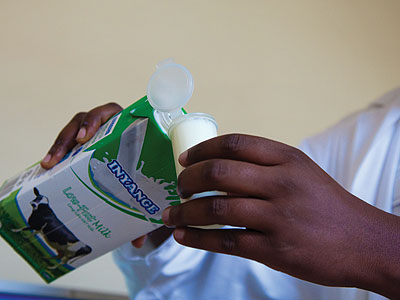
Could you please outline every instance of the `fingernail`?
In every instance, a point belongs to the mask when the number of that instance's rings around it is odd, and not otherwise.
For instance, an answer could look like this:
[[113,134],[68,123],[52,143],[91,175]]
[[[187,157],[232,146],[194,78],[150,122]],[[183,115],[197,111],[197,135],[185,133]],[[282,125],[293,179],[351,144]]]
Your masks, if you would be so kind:
[[84,127],[80,128],[80,129],[76,137],[76,139],[81,139],[85,137],[86,135],[86,129],[87,128]]
[[162,215],[162,219],[164,224],[168,226],[169,224],[170,226],[169,221],[169,216],[171,208],[169,207],[168,207],[163,211]]
[[48,163],[51,159],[51,154],[47,154],[43,159],[42,162],[44,163]]
[[184,237],[185,231],[184,229],[175,229],[174,234],[174,238],[178,241],[182,241]]
[[186,160],[188,155],[188,151],[187,150],[182,153],[180,155],[178,159],[179,162],[182,166],[183,164]]

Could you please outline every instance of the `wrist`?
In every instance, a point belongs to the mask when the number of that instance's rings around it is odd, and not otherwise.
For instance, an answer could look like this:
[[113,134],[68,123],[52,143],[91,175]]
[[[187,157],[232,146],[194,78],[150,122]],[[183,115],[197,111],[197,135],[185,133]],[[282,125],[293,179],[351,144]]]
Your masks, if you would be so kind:
[[358,249],[358,258],[356,266],[356,270],[353,277],[354,281],[354,286],[380,294],[391,299],[400,299],[400,267],[400,217],[375,209],[375,216],[370,218],[368,224],[365,228],[365,234],[362,243],[362,248]]

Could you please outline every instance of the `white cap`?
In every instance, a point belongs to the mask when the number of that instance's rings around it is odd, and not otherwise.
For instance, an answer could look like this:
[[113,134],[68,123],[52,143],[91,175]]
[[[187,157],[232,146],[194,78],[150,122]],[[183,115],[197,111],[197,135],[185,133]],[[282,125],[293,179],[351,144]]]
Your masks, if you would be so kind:
[[147,96],[148,100],[154,109],[163,112],[172,112],[181,109],[188,101],[192,96],[194,87],[192,75],[184,66],[177,64],[171,59],[167,59],[157,64],[157,68],[149,80],[147,88]]

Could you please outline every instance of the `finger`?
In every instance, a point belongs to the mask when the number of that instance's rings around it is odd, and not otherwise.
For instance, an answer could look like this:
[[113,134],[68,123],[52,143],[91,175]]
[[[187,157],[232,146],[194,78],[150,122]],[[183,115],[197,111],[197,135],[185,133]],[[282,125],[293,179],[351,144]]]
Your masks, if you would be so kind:
[[178,191],[181,197],[185,199],[196,193],[215,190],[224,192],[250,196],[258,198],[267,198],[275,194],[277,187],[282,186],[279,183],[280,179],[285,173],[279,171],[279,167],[265,167],[245,162],[223,159],[213,159],[211,160],[203,161],[190,166],[183,170],[178,177]]
[[86,114],[82,112],[75,115],[71,120],[61,131],[57,137],[55,141],[45,157],[41,162],[41,166],[46,169],[49,169],[59,162],[69,150],[70,150],[77,144],[75,138],[76,135],[80,127],[80,125]]
[[239,256],[256,260],[262,258],[262,253],[260,253],[260,249],[264,249],[263,244],[265,244],[265,234],[256,231],[245,229],[228,229],[206,230],[190,228],[179,228],[174,231],[174,237],[177,242],[185,246],[201,249],[214,252]]
[[279,142],[260,137],[240,134],[230,134],[217,137],[203,142],[189,149],[180,155],[179,162],[185,167],[200,161],[219,158],[244,161],[261,165],[274,165],[283,163],[291,159],[292,155],[299,155],[303,152],[295,148]]
[[82,122],[81,127],[76,137],[76,141],[81,144],[86,142],[93,137],[101,125],[102,125],[111,117],[122,110],[122,107],[118,104],[112,102],[98,107],[88,112]]
[[271,231],[273,224],[277,223],[273,209],[273,204],[267,201],[258,199],[244,198],[218,197],[209,197],[205,198],[201,198],[183,203],[184,204],[169,207],[163,211],[163,221],[165,225],[171,226],[182,227],[190,225],[196,226],[200,226],[216,224],[228,225],[247,228],[262,231]]
[[132,241],[131,242],[132,245],[136,248],[141,248],[144,244],[147,238],[147,235],[144,235]]

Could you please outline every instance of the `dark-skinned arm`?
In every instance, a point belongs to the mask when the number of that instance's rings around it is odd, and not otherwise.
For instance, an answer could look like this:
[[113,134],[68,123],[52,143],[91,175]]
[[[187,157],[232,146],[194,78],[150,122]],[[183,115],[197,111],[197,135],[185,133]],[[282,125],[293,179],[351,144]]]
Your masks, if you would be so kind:
[[[244,257],[260,262],[274,269],[317,284],[341,287],[355,287],[375,292],[392,299],[400,299],[400,217],[387,213],[372,206],[348,192],[343,188],[306,155],[298,149],[260,137],[234,134],[214,138],[191,148],[180,156],[180,163],[186,168],[179,176],[178,187],[181,197],[187,198],[196,193],[213,190],[225,191],[230,195],[202,198],[166,209],[163,214],[164,223],[170,226],[178,226],[173,235],[179,243],[186,246]],[[189,225],[205,225],[224,224],[246,228],[244,229],[205,230],[185,227]]]

